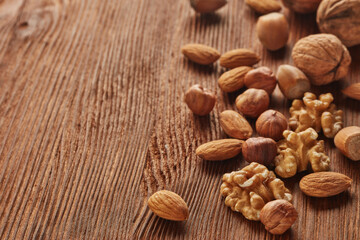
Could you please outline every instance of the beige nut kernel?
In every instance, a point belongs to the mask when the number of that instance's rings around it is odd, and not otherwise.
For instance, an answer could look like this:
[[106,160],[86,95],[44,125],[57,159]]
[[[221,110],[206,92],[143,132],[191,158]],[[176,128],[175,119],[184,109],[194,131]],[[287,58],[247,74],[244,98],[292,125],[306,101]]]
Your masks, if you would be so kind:
[[287,20],[283,14],[279,13],[269,13],[269,14],[261,16],[258,20],[256,25],[256,29],[257,35],[261,43],[269,50],[274,51],[279,49],[285,46],[288,40],[289,34],[289,25]]
[[256,130],[259,135],[264,137],[271,138],[277,141],[283,138],[283,131],[285,131],[288,127],[288,123],[286,117],[281,113],[275,110],[268,110],[264,112],[258,117],[258,118],[256,122]]
[[258,13],[263,14],[267,14],[273,12],[277,12],[281,10],[281,4],[276,0],[245,0],[245,3]]
[[242,66],[252,66],[260,61],[260,57],[253,51],[249,49],[242,48],[240,49],[235,49],[227,52],[220,56],[220,64],[222,67],[229,68],[234,68]]
[[185,201],[177,194],[173,192],[165,190],[161,190],[153,194],[148,200],[148,205],[151,210],[158,216],[165,219],[169,220],[178,221],[183,221],[188,219],[189,213],[188,207]]
[[262,89],[266,91],[269,95],[271,95],[275,88],[277,83],[276,78],[273,73],[272,70],[267,67],[260,67],[255,69],[251,70],[246,74],[244,79],[244,83],[247,88],[251,88]]
[[213,12],[226,5],[227,4],[227,0],[190,0],[191,7],[197,12],[200,13],[208,13]]
[[302,98],[305,92],[309,91],[311,86],[310,82],[309,80],[301,70],[296,67],[289,65],[280,65],[278,68],[276,76],[281,92],[283,93],[285,97],[289,99],[293,99]]
[[250,138],[253,133],[253,130],[248,121],[240,114],[239,113],[232,110],[224,110],[220,115],[220,124],[225,133],[231,137],[239,139],[246,139]]
[[292,204],[285,200],[273,200],[275,201],[268,202],[263,208],[260,213],[260,218],[261,222],[265,225],[266,230],[273,234],[282,234],[290,228],[297,219],[298,215],[297,211]]
[[245,115],[254,118],[258,117],[263,112],[268,109],[270,101],[269,95],[267,94],[265,90],[251,88],[245,91],[236,98],[236,106],[239,111]]
[[356,100],[360,100],[360,83],[356,83],[354,84],[353,84],[342,90],[342,93],[346,95],[346,96]]
[[269,167],[274,165],[274,159],[277,154],[277,148],[276,143],[273,139],[269,138],[260,137],[256,137],[254,138],[250,138],[245,141],[242,147],[242,153],[245,160],[250,163],[252,162],[256,162]]
[[205,160],[216,161],[229,159],[234,157],[241,153],[242,147],[242,145],[244,141],[236,139],[223,139],[219,140],[215,140],[201,145],[196,149],[196,155]]
[[322,0],[282,0],[284,6],[296,12],[301,13],[311,13],[316,11],[319,5]]
[[246,74],[247,73],[251,70],[253,69],[253,68],[246,66],[241,66],[243,67],[238,67],[226,72],[222,74],[218,80],[218,84],[221,89],[225,92],[232,92],[236,91],[240,89],[244,86],[244,78]]
[[220,53],[215,49],[211,47],[201,44],[188,44],[184,46],[183,46],[181,50],[182,54],[188,58],[190,60],[196,63],[203,65],[207,65],[211,64],[215,62],[219,59],[220,55]]
[[185,93],[184,100],[185,102],[193,113],[197,115],[202,116],[209,114],[212,110],[215,104],[216,100],[216,96],[211,92],[208,89],[204,88],[198,84],[196,84],[189,88],[187,92]]
[[359,161],[360,159],[360,127],[356,126],[352,126],[344,128],[337,133],[334,139],[334,142],[336,146],[343,154],[349,158],[354,161]]

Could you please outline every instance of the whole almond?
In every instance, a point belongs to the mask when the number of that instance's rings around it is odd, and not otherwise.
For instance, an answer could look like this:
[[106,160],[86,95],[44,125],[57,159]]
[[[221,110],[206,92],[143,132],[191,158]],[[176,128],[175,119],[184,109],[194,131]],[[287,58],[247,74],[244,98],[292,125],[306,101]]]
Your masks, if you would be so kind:
[[203,65],[208,65],[213,63],[219,59],[220,55],[220,53],[215,49],[211,47],[201,44],[186,44],[188,45],[183,46],[181,50],[182,53],[190,60],[196,63]]
[[354,84],[353,84],[342,90],[343,94],[344,94],[349,97],[357,100],[360,100],[360,83],[356,83]]
[[239,113],[232,110],[224,110],[220,115],[220,124],[223,129],[225,133],[231,137],[239,139],[247,139],[252,136],[253,130],[248,121],[240,114]]
[[196,155],[205,160],[216,161],[229,159],[234,157],[240,153],[242,148],[242,145],[244,141],[236,139],[223,139],[219,140],[215,140],[201,145],[196,149]]
[[236,91],[240,89],[244,86],[244,78],[247,73],[251,70],[253,69],[253,68],[246,66],[241,66],[243,67],[238,67],[226,72],[221,75],[218,81],[219,87],[225,92],[232,92]]
[[279,2],[275,0],[245,0],[246,4],[250,6],[253,10],[261,14],[265,14],[273,12],[276,12],[281,10],[281,6]]
[[245,49],[244,48],[240,49],[235,49],[227,52],[223,54],[220,58],[220,64],[222,67],[229,68],[235,68],[241,66],[252,66],[260,61],[260,57],[253,51],[249,49]]
[[309,196],[316,197],[327,197],[336,195],[344,191],[350,187],[352,182],[352,179],[343,174],[335,172],[317,172],[305,176],[302,178],[299,185],[302,192]]
[[165,219],[169,220],[178,221],[183,221],[188,219],[189,213],[188,207],[184,200],[177,194],[173,192],[165,190],[161,190],[153,194],[148,200],[148,205],[151,210],[158,216]]

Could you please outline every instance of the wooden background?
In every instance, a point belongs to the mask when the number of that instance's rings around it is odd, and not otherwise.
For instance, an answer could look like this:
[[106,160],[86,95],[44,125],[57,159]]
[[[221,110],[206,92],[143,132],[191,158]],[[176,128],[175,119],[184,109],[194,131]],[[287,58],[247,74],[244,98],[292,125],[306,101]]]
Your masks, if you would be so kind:
[[[292,229],[279,238],[267,233],[261,223],[248,221],[239,213],[232,212],[225,204],[219,193],[222,175],[246,165],[241,158],[218,162],[205,162],[195,156],[195,148],[205,142],[226,137],[220,127],[218,119],[220,111],[234,108],[234,100],[239,93],[225,94],[218,89],[217,79],[224,70],[217,63],[212,67],[198,66],[185,60],[180,53],[181,46],[191,42],[209,44],[222,52],[241,47],[251,48],[263,58],[257,66],[267,66],[276,71],[278,65],[291,62],[291,48],[299,38],[318,31],[315,22],[315,15],[298,15],[285,11],[290,23],[291,32],[287,48],[276,52],[265,51],[256,37],[254,28],[258,16],[245,5],[243,0],[230,0],[229,4],[214,15],[199,16],[194,13],[186,0],[0,0],[0,239],[360,239],[360,223],[360,162],[349,161],[336,150],[331,139],[326,140],[327,152],[332,159],[331,170],[346,174],[355,180],[350,190],[335,197],[319,199],[304,196],[299,190],[298,181],[305,173],[284,182],[292,190],[299,217]],[[146,201],[151,194],[160,189],[172,190],[182,196],[189,205],[190,215],[188,222],[172,222],[158,218],[148,209]],[[344,80],[325,87],[314,89],[316,93],[331,91],[335,95],[337,106],[345,111],[345,126],[360,125],[360,102],[345,98],[338,90],[353,82],[360,82],[360,45],[350,49],[353,60],[349,74]],[[194,117],[182,101],[185,90],[197,82],[215,92],[219,101],[208,117]],[[290,103],[284,99],[277,87],[272,97],[271,107],[280,110],[287,116]]]

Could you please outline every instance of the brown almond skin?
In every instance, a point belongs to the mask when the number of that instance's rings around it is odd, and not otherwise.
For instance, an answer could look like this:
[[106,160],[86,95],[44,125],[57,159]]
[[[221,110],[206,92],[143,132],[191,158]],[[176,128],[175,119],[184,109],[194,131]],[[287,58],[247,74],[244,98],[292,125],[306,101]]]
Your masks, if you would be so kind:
[[260,67],[255,69],[251,70],[246,74],[244,79],[244,83],[247,88],[251,88],[262,89],[266,91],[270,96],[274,90],[276,86],[277,82],[276,78],[272,70],[267,67]]
[[277,154],[277,148],[276,143],[273,139],[269,138],[260,137],[256,137],[254,138],[250,138],[246,140],[243,144],[242,149],[242,153],[245,160],[250,163],[252,162],[256,162],[269,167],[273,165],[274,164],[274,160]]
[[305,176],[302,178],[299,185],[302,192],[308,196],[317,197],[328,197],[336,195],[348,189],[351,185],[352,179],[343,174],[335,172],[317,172]]
[[350,126],[340,130],[336,135],[334,139],[334,142],[336,146],[343,154],[349,158],[354,161],[359,161],[360,159],[360,127],[356,126]]
[[200,13],[208,13],[213,12],[227,4],[227,0],[190,0],[191,7],[197,12]]
[[225,133],[231,137],[239,139],[248,139],[253,134],[253,130],[248,121],[240,114],[239,113],[232,110],[224,110],[220,115],[220,124]]
[[236,139],[223,139],[219,140],[215,140],[201,145],[196,149],[196,155],[205,160],[213,161],[217,161],[229,159],[234,157],[241,153],[242,145],[244,141]]
[[165,190],[161,190],[153,194],[148,200],[148,205],[151,210],[158,216],[165,219],[169,220],[178,221],[183,221],[188,219],[189,213],[188,207],[185,201],[177,194],[173,192]]
[[265,90],[251,88],[245,91],[236,98],[236,106],[239,111],[245,115],[254,118],[258,117],[263,112],[268,109],[270,101],[269,95],[267,94]]
[[221,75],[218,81],[219,87],[225,92],[232,92],[236,91],[240,89],[244,86],[244,78],[247,73],[251,70],[253,69],[253,68],[246,66],[241,66],[243,67],[238,67],[226,72]]
[[188,45],[183,46],[181,50],[182,53],[190,60],[196,63],[203,65],[208,65],[213,63],[219,59],[220,55],[220,53],[215,49],[211,47],[201,44],[186,44]]
[[252,9],[258,13],[263,14],[271,13],[272,12],[276,12],[281,10],[281,5],[278,1],[274,0],[245,0],[246,4],[252,8]]
[[185,93],[184,100],[185,102],[193,113],[197,115],[202,116],[209,114],[212,110],[213,109],[216,102],[216,96],[211,92],[208,89],[204,88],[198,84],[196,84],[189,88],[187,92]]
[[227,52],[223,54],[220,58],[220,64],[222,67],[229,68],[234,68],[242,66],[252,66],[260,61],[260,57],[253,51],[249,49],[241,48],[243,49],[235,49]]
[[281,113],[275,110],[268,110],[264,112],[263,112],[258,118],[256,122],[256,130],[258,134],[264,137],[271,138],[277,141],[283,138],[283,131],[284,131],[289,128],[288,127],[288,122],[285,116]]
[[353,84],[342,90],[342,93],[346,95],[346,96],[356,100],[360,100],[360,83],[356,83],[354,84]]

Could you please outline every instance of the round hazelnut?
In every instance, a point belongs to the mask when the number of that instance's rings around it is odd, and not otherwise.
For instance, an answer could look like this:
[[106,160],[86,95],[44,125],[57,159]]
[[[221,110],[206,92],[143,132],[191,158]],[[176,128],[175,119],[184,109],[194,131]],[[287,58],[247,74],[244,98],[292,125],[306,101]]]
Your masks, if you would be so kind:
[[245,91],[236,98],[236,106],[239,111],[245,115],[251,117],[255,118],[257,117],[263,112],[268,109],[270,100],[269,96],[266,92],[266,91],[262,89],[258,89],[250,88]]
[[270,201],[263,207],[260,213],[260,218],[261,222],[265,225],[266,230],[273,234],[282,234],[290,228],[297,219],[298,215],[297,211],[291,203],[282,199]]
[[184,100],[185,102],[193,113],[197,115],[203,116],[209,114],[212,110],[215,104],[216,100],[216,96],[211,92],[208,89],[204,88],[198,84],[196,84],[189,88],[187,92],[185,94]]
[[303,13],[308,13],[315,12],[317,9],[319,5],[322,0],[282,0],[284,6],[294,11],[294,12]]
[[283,14],[279,13],[269,13],[271,14],[264,15],[259,18],[256,25],[256,29],[257,35],[261,43],[269,50],[274,51],[279,49],[285,46],[288,40],[289,34],[289,25],[287,20]]
[[251,70],[246,74],[244,79],[244,83],[247,88],[251,88],[262,89],[266,91],[269,95],[271,95],[275,88],[277,83],[276,78],[272,70],[267,67],[259,67],[259,68]]
[[256,162],[262,164],[266,166],[271,166],[274,164],[274,160],[277,154],[277,147],[276,143],[273,139],[269,138],[259,137],[255,137],[257,138],[250,138],[245,141],[242,146],[242,153],[245,160],[250,163],[252,162]]
[[227,0],[190,0],[191,7],[197,12],[202,13],[206,13],[213,12],[227,4]]
[[287,129],[288,127],[288,123],[286,117],[281,113],[275,110],[267,110],[260,115],[256,122],[256,130],[258,134],[264,137],[271,138],[277,141],[283,138],[283,131]]

